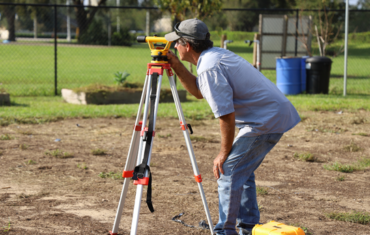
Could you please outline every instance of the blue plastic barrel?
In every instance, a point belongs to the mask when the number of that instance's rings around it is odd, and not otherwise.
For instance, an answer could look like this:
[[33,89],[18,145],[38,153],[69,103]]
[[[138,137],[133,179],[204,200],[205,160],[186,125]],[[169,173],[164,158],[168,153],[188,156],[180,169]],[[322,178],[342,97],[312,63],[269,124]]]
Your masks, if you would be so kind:
[[276,61],[276,83],[279,90],[283,93],[287,95],[292,95],[301,93],[301,58],[277,58]]
[[308,56],[302,56],[301,63],[301,92],[305,92],[306,90],[306,75],[307,77],[306,72],[306,59],[310,57]]

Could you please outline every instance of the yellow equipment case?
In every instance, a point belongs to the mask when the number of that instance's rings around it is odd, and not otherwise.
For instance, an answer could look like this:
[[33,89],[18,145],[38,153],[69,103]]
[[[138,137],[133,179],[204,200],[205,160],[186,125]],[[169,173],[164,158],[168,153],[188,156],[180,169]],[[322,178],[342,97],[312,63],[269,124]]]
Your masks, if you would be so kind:
[[271,221],[267,223],[262,225],[255,225],[255,226],[252,231],[252,235],[305,235],[305,233],[301,228],[297,227],[290,226],[280,223],[273,221]]

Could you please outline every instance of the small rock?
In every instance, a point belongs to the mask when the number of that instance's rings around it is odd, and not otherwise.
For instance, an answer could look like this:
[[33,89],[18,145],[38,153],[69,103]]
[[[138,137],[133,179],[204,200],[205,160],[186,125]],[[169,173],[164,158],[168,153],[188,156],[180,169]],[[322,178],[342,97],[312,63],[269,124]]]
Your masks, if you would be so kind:
[[56,139],[53,141],[58,142],[62,141],[60,140],[62,139]]
[[289,147],[293,147],[294,146],[290,144],[286,145]]

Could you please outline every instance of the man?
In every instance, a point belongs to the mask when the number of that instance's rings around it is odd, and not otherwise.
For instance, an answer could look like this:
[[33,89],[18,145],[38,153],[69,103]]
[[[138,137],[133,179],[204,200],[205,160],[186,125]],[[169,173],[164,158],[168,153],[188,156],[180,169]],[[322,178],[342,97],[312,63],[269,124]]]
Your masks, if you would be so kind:
[[[256,196],[256,189],[254,172],[261,163],[266,155],[276,144],[284,133],[295,126],[300,120],[298,113],[288,99],[278,90],[276,86],[245,60],[237,55],[227,50],[219,48],[214,48],[206,25],[198,19],[189,19],[177,24],[174,32],[165,35],[166,40],[176,42],[175,47],[178,51],[180,59],[191,63],[197,66],[198,78],[190,73],[176,56],[171,51],[167,54],[169,62],[186,90],[199,99],[205,98],[209,104],[215,116],[219,120],[221,135],[221,150],[214,160],[213,173],[217,179],[219,198],[219,220],[215,228],[215,233],[227,235],[237,234],[235,226],[239,229],[239,234],[250,234],[253,227],[259,222],[260,216]],[[239,128],[239,132],[234,141],[235,127]]]

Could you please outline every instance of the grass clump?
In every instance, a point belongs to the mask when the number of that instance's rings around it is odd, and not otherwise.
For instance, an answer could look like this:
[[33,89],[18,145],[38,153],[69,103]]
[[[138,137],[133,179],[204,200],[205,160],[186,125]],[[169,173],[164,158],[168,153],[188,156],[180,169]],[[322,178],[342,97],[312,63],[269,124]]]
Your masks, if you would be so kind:
[[331,165],[323,165],[324,169],[333,171],[337,171],[347,173],[351,173],[354,171],[362,170],[370,166],[370,158],[367,158],[363,157],[355,163],[353,164],[342,164],[338,162],[336,162]]
[[257,187],[256,189],[257,195],[264,196],[262,195],[267,195],[268,193],[268,189],[261,187]]
[[199,136],[190,136],[190,138],[192,141],[199,142],[207,142],[207,139],[205,137]]
[[91,151],[92,155],[106,155],[107,153],[107,151],[103,149],[94,149],[92,150]]
[[351,134],[353,135],[366,136],[364,137],[370,136],[366,133],[361,132],[359,133],[355,133]]
[[350,144],[343,147],[345,151],[352,152],[357,152],[362,150],[363,149],[356,144],[352,142],[354,141],[351,141]]
[[171,134],[163,135],[158,134],[158,137],[161,138],[168,138],[173,136]]
[[32,160],[29,160],[25,162],[27,165],[31,165],[36,164],[36,162]]
[[337,171],[345,173],[352,173],[355,169],[356,168],[352,165],[351,165],[347,164],[349,165],[338,163],[340,162],[336,162],[331,165],[323,165],[324,169],[332,171]]
[[331,219],[341,221],[355,223],[363,224],[365,225],[370,223],[370,213],[364,212],[358,212],[355,211],[351,212],[343,212],[345,213],[338,212],[334,212],[326,214],[326,217]]
[[11,224],[10,219],[7,226],[3,226],[2,228],[4,233],[5,232],[9,232],[11,229]]
[[111,178],[115,180],[119,180],[123,179],[122,175],[120,173],[116,173],[111,171],[111,172],[108,173],[104,172],[99,173],[99,177],[102,178]]
[[299,224],[290,224],[290,226],[302,228],[301,229],[306,233],[304,234],[309,235],[313,233],[310,233],[308,228]]
[[363,158],[359,160],[357,164],[360,169],[366,168],[370,166],[370,158]]
[[294,155],[294,159],[295,158],[299,160],[309,162],[313,162],[317,161],[317,159],[313,154],[309,153],[294,153],[293,157]]
[[0,140],[10,140],[14,138],[8,134],[4,134],[6,135],[1,135],[0,138]]
[[73,158],[73,154],[66,152],[61,151],[63,150],[55,149],[57,150],[50,151],[46,151],[45,154],[48,155],[53,156],[57,158],[63,158],[61,159],[69,158]]
[[336,177],[336,180],[339,181],[344,181],[345,180],[345,176],[343,175]]
[[24,144],[20,144],[19,147],[19,149],[24,150],[28,149],[28,145]]
[[77,164],[77,167],[80,169],[87,170],[88,168],[85,163],[83,165],[79,164]]

